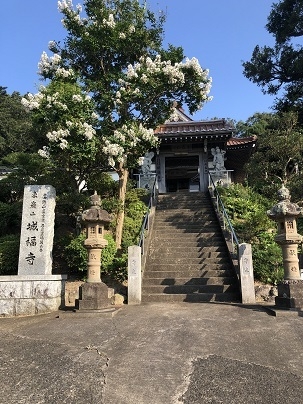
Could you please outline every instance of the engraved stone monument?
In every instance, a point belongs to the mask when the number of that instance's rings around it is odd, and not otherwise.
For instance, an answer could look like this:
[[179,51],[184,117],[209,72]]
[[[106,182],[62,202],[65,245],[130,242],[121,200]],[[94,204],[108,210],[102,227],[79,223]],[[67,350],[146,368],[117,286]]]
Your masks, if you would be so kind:
[[0,276],[0,316],[8,317],[17,316],[26,316],[46,313],[57,311],[64,304],[65,282],[67,275],[52,275],[52,254],[54,230],[55,206],[55,189],[49,185],[27,185],[24,189],[23,210],[20,243],[18,275],[10,276]]
[[55,201],[56,193],[54,188],[49,185],[29,185],[24,187],[24,193],[22,219],[19,256],[18,275],[46,275],[52,273],[52,254],[54,230],[55,208]]

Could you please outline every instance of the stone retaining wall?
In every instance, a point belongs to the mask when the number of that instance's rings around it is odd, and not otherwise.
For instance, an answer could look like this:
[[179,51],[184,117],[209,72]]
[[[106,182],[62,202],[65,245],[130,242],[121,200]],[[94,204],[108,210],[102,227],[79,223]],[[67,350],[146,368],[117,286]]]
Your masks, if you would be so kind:
[[65,283],[67,276],[63,275],[31,275],[29,276],[21,275],[15,276],[0,276],[0,317],[29,316],[48,313],[56,311],[62,307],[64,307]]

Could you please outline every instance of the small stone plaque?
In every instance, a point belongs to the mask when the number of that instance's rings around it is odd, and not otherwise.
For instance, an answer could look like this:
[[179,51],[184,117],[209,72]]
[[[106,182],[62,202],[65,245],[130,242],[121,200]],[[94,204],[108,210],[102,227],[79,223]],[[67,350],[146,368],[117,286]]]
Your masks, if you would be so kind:
[[27,185],[24,189],[22,219],[20,243],[19,258],[18,275],[48,275],[52,273],[52,254],[54,230],[55,208],[55,201],[56,193],[54,188],[49,185]]

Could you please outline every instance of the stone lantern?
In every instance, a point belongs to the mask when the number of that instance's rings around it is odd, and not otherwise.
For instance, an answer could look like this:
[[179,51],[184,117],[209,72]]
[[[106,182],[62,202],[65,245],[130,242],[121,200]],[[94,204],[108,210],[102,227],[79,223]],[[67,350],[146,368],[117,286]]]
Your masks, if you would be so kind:
[[109,243],[104,238],[104,226],[110,222],[111,222],[111,217],[106,210],[101,209],[101,198],[95,191],[95,194],[90,197],[91,207],[82,213],[81,222],[85,226],[86,236],[84,243],[85,248],[88,250],[88,257],[87,280],[85,284],[80,287],[79,295],[79,299],[76,303],[76,307],[79,309],[97,309],[108,306],[109,302],[108,295],[108,288],[101,280],[101,257],[102,249]]
[[297,233],[297,226],[296,222],[297,218],[303,214],[303,210],[297,204],[290,202],[290,194],[288,189],[283,185],[281,189],[278,192],[279,202],[267,212],[268,217],[277,222],[278,226],[278,231],[275,240],[282,248],[284,272],[284,281],[278,285],[278,295],[276,298],[276,304],[285,308],[300,308],[303,302],[303,285],[300,274],[298,255],[298,245],[302,240],[302,236]]
[[88,260],[87,281],[88,283],[101,282],[100,270],[101,258],[101,250],[109,243],[104,238],[104,226],[111,221],[111,218],[107,211],[101,209],[101,198],[95,191],[95,194],[90,197],[91,207],[83,212],[81,220],[85,227],[86,231],[86,238],[84,242],[84,246],[88,251]]

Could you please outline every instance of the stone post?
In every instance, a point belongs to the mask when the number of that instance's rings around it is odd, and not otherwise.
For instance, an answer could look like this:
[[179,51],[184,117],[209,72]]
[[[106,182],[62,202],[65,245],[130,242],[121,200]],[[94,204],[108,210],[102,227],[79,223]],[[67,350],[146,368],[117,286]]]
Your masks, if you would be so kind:
[[141,304],[141,276],[142,278],[141,271],[141,247],[137,246],[129,246],[128,249],[128,305],[132,305]]
[[241,288],[241,295],[243,304],[254,304],[255,302],[254,276],[253,271],[252,253],[251,244],[243,243],[239,245],[239,253],[238,251],[239,259],[240,280]]
[[101,257],[102,249],[109,243],[104,238],[104,228],[105,224],[110,222],[111,218],[107,211],[101,209],[101,199],[96,193],[90,197],[91,207],[83,212],[81,220],[85,227],[86,233],[86,238],[83,244],[88,251],[87,282],[79,288],[79,298],[76,302],[76,309],[95,310],[109,306],[108,288],[101,280]]
[[298,253],[298,245],[302,240],[302,236],[297,233],[297,229],[296,218],[303,215],[303,210],[297,204],[290,202],[290,194],[288,189],[283,186],[278,192],[279,199],[280,201],[267,212],[267,215],[278,224],[278,230],[275,240],[282,248],[284,273],[284,281],[278,285],[278,295],[275,300],[277,305],[286,308],[294,308],[298,309],[303,307],[303,283],[301,279],[299,266]]

